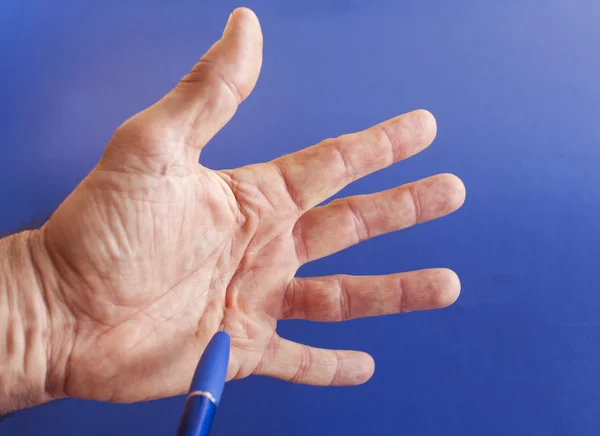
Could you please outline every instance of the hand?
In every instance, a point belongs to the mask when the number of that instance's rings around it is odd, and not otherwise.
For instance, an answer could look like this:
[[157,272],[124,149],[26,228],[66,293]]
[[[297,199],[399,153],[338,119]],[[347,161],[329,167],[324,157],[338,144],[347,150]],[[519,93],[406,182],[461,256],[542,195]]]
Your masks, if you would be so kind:
[[352,197],[315,207],[351,182],[421,151],[430,144],[436,133],[435,119],[428,112],[418,111],[394,118],[365,131],[332,139],[271,162],[225,171],[213,171],[198,164],[201,149],[231,118],[255,85],[261,65],[262,38],[258,20],[248,9],[234,11],[222,39],[214,45],[177,87],[159,102],[122,124],[111,140],[100,162],[39,231],[57,284],[48,292],[48,305],[54,329],[49,354],[48,390],[54,398],[65,396],[122,402],[146,400],[185,393],[199,356],[213,334],[221,327],[231,335],[232,347],[228,379],[257,374],[313,385],[352,385],[368,381],[374,369],[371,357],[365,353],[317,349],[285,340],[276,333],[277,320],[297,318],[321,321],[334,321],[448,306],[458,297],[460,284],[454,272],[439,269],[376,277],[335,276],[316,278],[293,278],[302,264],[327,256],[366,239],[439,217],[456,210],[464,202],[464,185],[453,175],[440,175],[376,194]]

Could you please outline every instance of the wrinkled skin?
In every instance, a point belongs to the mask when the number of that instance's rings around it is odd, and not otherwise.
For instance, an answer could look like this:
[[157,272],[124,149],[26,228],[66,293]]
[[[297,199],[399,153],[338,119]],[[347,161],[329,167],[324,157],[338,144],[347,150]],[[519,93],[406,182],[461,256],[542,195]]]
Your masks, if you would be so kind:
[[449,306],[457,297],[461,286],[455,274],[445,268],[376,277],[340,276],[294,279],[300,265],[327,256],[363,240],[448,214],[464,203],[464,185],[453,175],[440,175],[380,193],[338,200],[316,207],[351,182],[421,151],[430,144],[436,133],[435,119],[427,111],[418,111],[394,118],[365,131],[336,138],[269,162],[226,171],[213,171],[198,164],[202,148],[230,119],[255,85],[261,65],[262,37],[257,17],[246,8],[234,11],[223,36],[171,93],[149,108],[129,119],[116,131],[99,163],[39,231],[57,284],[47,291],[53,329],[49,360],[48,390],[53,398],[67,396],[129,403],[179,394],[187,390],[198,357],[214,333],[221,328],[231,335],[232,343],[228,379],[257,374],[313,385],[354,385],[368,381],[374,369],[373,359],[363,352],[316,349],[280,338],[276,332],[277,320],[296,318],[320,321],[333,321]]

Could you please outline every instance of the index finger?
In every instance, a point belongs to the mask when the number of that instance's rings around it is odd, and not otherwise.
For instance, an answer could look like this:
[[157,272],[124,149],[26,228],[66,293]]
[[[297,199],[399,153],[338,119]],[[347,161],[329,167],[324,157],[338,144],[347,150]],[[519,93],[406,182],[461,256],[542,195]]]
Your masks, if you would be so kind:
[[295,153],[278,158],[272,162],[281,174],[286,184],[290,196],[300,211],[306,211],[330,197],[357,179],[384,168],[418,153],[431,144],[437,132],[435,119],[432,114],[424,110],[418,110],[391,119],[360,132],[325,140],[318,144]]

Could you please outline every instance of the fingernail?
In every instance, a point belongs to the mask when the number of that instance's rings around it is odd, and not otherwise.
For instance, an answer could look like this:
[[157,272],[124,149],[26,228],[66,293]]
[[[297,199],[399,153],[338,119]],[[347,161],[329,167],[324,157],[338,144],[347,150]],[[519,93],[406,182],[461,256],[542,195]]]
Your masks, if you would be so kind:
[[224,33],[224,35],[227,30],[232,20],[233,14],[234,16],[235,11],[230,14],[228,19],[223,33]]

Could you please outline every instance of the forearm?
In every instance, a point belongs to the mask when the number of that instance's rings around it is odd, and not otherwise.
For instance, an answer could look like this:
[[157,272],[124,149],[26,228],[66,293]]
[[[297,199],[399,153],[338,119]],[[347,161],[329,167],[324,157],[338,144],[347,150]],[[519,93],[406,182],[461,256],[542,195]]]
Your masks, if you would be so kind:
[[29,231],[10,236],[0,240],[0,415],[12,411],[40,404],[50,400],[51,396],[48,392],[48,376],[51,372],[50,364],[51,360],[52,321],[49,308],[48,286],[53,282],[50,276],[39,231]]

